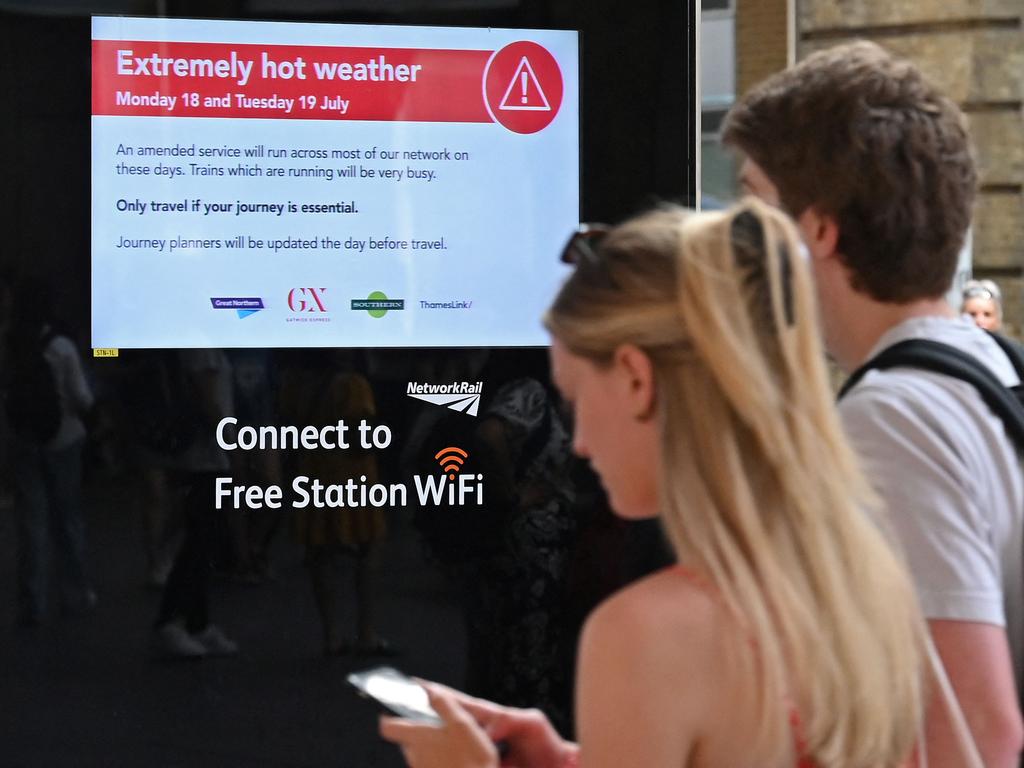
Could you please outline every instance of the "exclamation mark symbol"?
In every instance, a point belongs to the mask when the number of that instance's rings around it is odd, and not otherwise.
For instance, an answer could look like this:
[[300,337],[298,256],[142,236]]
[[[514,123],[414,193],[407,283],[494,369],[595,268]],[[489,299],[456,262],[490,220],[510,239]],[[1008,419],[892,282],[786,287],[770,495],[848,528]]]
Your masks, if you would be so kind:
[[521,90],[522,94],[521,101],[522,104],[527,104],[528,100],[527,93],[527,73],[524,68],[521,72]]

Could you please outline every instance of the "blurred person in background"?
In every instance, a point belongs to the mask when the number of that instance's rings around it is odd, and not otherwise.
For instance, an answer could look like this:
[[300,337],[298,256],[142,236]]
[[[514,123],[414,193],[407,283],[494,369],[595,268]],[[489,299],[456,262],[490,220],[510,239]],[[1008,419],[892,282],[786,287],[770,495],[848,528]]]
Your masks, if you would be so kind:
[[174,479],[184,497],[185,532],[164,586],[151,647],[157,657],[167,659],[196,659],[204,657],[231,656],[238,653],[238,644],[210,619],[209,595],[211,575],[214,565],[224,565],[229,556],[230,546],[226,508],[216,509],[215,480],[230,468],[228,457],[217,441],[216,430],[220,420],[234,412],[231,365],[222,349],[186,349],[166,353],[172,388],[180,396],[173,415],[178,423],[193,423],[187,437],[181,432],[177,437],[185,447],[173,457]]
[[[305,549],[305,558],[321,628],[323,653],[327,657],[353,654],[363,656],[395,656],[399,650],[377,630],[379,549],[388,534],[384,509],[373,506],[317,507],[312,505],[296,510],[294,518],[296,532]],[[297,364],[284,371],[280,393],[280,409],[283,423],[320,425],[344,422],[354,435],[362,420],[371,423],[377,413],[376,399],[370,382],[352,350],[336,349],[326,353],[300,353],[293,357]],[[379,482],[380,475],[376,451],[362,448],[354,438],[346,450],[296,451],[294,472],[321,481],[324,485],[343,484],[350,480],[370,486]],[[354,558],[351,586],[354,594],[355,615],[344,622],[340,609],[336,566],[342,555]]]
[[26,278],[15,289],[7,338],[6,377],[6,411],[14,435],[10,448],[12,458],[18,558],[17,618],[19,625],[29,627],[39,624],[47,612],[50,560],[57,567],[60,607],[65,614],[91,612],[98,600],[87,572],[85,523],[82,508],[82,453],[87,433],[83,418],[93,405],[93,395],[83,371],[81,358],[74,342],[57,328],[52,301],[53,289],[44,279]]
[[995,282],[990,280],[970,280],[964,286],[962,294],[961,314],[967,315],[981,328],[991,331],[1000,331],[1002,327],[1002,304],[1001,293]]

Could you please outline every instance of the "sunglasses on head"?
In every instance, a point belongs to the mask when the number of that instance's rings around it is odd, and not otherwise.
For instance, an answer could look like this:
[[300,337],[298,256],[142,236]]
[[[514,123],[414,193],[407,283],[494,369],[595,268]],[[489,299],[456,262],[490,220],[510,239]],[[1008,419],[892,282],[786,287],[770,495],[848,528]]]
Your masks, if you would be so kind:
[[611,229],[608,225],[592,223],[581,223],[569,238],[561,253],[560,259],[562,263],[576,265],[585,260],[593,260],[599,244]]
[[990,299],[994,300],[996,298],[991,290],[981,287],[968,288],[964,293],[964,299],[979,298]]

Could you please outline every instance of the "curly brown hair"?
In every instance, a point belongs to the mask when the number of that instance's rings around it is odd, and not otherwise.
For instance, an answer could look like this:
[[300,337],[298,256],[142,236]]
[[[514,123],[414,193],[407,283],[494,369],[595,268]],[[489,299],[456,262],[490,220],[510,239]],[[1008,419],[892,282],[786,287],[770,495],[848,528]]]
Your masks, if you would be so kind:
[[950,286],[971,216],[977,180],[965,119],[957,105],[938,91],[912,63],[896,58],[874,43],[859,41],[817,52],[795,67],[771,77],[747,93],[727,115],[722,131],[722,142],[740,150],[764,171],[778,189],[782,205],[795,217],[813,205],[817,212],[835,217],[839,231],[837,250],[851,271],[853,288],[882,302],[899,303],[941,296]]

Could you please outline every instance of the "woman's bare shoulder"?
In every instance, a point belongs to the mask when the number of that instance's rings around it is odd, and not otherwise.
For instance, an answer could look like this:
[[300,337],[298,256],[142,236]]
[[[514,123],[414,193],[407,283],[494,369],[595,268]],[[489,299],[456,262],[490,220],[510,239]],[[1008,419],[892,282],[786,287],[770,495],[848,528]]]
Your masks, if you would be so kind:
[[636,673],[648,668],[668,682],[674,677],[692,683],[695,677],[712,673],[723,652],[723,638],[735,633],[735,628],[712,588],[672,568],[660,571],[637,581],[614,594],[599,606],[587,620],[581,640],[581,656],[599,659],[628,657]]
[[[577,698],[584,751],[614,754],[633,765],[641,754],[648,765],[684,764],[704,741],[718,712],[722,711],[721,693],[725,670],[722,635],[725,625],[724,612],[712,591],[670,569],[637,581],[606,600],[589,616],[581,639]],[[618,735],[613,738],[606,733],[612,728]],[[601,766],[615,763],[597,761]]]
[[657,639],[667,631],[678,639],[683,633],[695,640],[700,636],[706,634],[724,619],[724,611],[712,587],[674,567],[659,571],[636,581],[612,595],[594,610],[587,622],[587,630],[600,631],[606,627],[619,634],[625,631],[631,636],[642,636],[651,632]]

